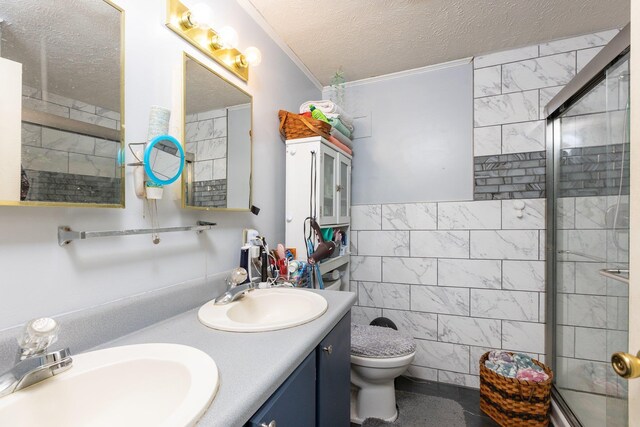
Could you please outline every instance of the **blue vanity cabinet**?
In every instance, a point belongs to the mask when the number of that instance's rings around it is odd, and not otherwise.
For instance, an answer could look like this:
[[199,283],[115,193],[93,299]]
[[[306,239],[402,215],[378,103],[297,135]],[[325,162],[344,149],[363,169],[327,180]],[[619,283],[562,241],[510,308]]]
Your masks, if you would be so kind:
[[350,310],[332,330],[295,370],[243,427],[350,427]]
[[281,386],[256,413],[244,427],[303,427],[315,425],[316,411],[316,355],[313,351],[287,379]]
[[317,396],[316,427],[350,427],[350,354],[351,342],[350,338],[351,327],[350,312],[348,312],[334,328],[321,342],[316,349],[317,363],[316,396]]

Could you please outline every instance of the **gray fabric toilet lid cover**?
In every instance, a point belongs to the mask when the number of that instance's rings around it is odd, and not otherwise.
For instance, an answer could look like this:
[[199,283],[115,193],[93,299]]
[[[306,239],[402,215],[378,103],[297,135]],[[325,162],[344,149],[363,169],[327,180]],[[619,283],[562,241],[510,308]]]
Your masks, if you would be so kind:
[[363,325],[359,325],[351,324],[351,354],[356,356],[376,358],[386,358],[403,356],[415,352],[416,346],[415,341],[410,337],[390,328],[377,326]]

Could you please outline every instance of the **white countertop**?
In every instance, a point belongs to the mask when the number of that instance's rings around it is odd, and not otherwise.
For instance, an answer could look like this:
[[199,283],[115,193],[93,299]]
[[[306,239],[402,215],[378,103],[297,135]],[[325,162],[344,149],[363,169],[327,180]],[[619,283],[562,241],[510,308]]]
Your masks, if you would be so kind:
[[239,333],[219,331],[206,327],[200,323],[197,317],[198,308],[183,313],[99,346],[101,348],[144,343],[171,343],[187,345],[200,349],[211,356],[218,366],[220,378],[220,387],[211,405],[199,422],[199,426],[212,426],[228,427],[243,426],[350,309],[355,301],[355,293],[339,291],[314,291],[324,295],[328,303],[328,309],[322,316],[309,323],[283,330],[255,333]]

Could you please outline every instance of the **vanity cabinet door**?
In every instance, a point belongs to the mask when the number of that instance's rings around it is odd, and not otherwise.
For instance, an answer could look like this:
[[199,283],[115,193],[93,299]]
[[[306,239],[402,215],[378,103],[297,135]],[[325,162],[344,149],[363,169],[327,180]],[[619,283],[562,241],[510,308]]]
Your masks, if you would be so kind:
[[316,355],[313,351],[256,413],[244,427],[265,427],[269,426],[288,427],[315,426],[316,410]]
[[350,312],[348,312],[325,338],[321,342],[317,348],[317,422],[316,427],[350,427],[350,338],[351,327]]

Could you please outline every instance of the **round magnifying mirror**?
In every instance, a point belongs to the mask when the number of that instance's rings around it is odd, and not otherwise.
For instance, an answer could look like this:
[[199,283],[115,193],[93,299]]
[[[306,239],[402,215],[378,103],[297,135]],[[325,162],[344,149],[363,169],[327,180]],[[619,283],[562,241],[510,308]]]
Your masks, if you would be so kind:
[[185,160],[185,153],[179,141],[173,137],[168,135],[161,135],[152,140],[147,146],[144,153],[144,168],[146,173],[150,180],[159,185],[167,185],[173,183],[181,176]]

